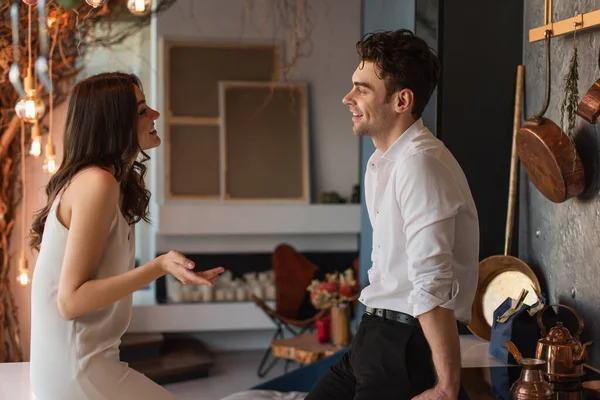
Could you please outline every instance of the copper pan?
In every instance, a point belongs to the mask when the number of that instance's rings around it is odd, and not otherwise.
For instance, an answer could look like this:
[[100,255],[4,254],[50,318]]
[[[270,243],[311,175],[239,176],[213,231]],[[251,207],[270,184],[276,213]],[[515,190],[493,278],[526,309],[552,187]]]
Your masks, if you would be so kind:
[[567,136],[555,122],[543,116],[548,108],[550,93],[550,32],[546,31],[546,92],[544,105],[540,113],[525,121],[522,127],[518,130],[516,141],[518,155],[524,169],[533,185],[539,190],[541,194],[554,203],[560,203],[583,192],[585,188],[585,176],[581,160],[575,148]]
[[515,137],[521,121],[523,77],[524,66],[519,65],[517,69],[517,79],[515,101],[515,111],[513,125],[513,136],[511,156],[507,218],[506,226],[504,255],[491,256],[479,262],[479,275],[477,293],[473,304],[471,322],[468,328],[473,334],[482,339],[489,341],[491,334],[491,327],[494,310],[508,297],[517,298],[524,287],[530,292],[524,302],[531,304],[535,301],[535,292],[540,290],[539,281],[529,266],[521,260],[509,255],[512,239],[516,194],[517,172],[517,163]]

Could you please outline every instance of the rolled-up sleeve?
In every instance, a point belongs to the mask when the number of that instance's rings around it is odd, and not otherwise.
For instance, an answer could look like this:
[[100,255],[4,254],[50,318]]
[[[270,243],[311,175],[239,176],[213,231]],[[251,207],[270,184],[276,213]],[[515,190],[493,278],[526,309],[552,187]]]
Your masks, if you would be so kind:
[[413,308],[413,313],[415,317],[425,313],[439,306],[454,310],[454,303],[459,289],[458,282],[453,272],[453,251],[455,235],[455,217],[464,203],[464,199],[449,170],[435,156],[424,154],[416,154],[402,161],[397,171],[396,182],[396,192],[404,223],[403,227],[406,238],[406,250],[408,258],[408,277],[414,286],[407,301]]

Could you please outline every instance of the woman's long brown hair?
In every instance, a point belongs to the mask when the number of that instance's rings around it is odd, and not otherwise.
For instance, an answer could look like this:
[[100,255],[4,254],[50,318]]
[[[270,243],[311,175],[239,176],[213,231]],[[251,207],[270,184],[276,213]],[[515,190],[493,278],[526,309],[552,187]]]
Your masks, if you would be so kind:
[[[140,82],[136,75],[116,72],[95,75],[81,81],[74,86],[70,93],[64,137],[64,152],[63,161],[57,172],[50,180],[46,188],[47,202],[46,206],[37,212],[33,220],[30,235],[30,246],[39,251],[48,214],[56,197],[78,172],[87,167],[96,166],[112,172],[120,185],[123,197],[122,210],[128,221],[133,224],[143,219],[148,222],[148,207],[151,193],[145,188],[144,177],[147,168],[143,163],[150,158],[140,148],[137,132],[138,107],[134,89],[134,84],[141,89]],[[141,160],[136,160],[138,153],[142,155]]]

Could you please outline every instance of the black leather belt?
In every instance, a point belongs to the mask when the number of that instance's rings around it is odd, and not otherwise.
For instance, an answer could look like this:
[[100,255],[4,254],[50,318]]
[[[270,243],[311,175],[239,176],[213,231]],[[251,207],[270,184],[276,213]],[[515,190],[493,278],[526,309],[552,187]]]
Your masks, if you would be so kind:
[[414,317],[407,314],[390,310],[384,309],[379,309],[368,307],[366,307],[366,312],[367,314],[398,322],[403,323],[409,325],[420,327],[420,324],[418,319]]

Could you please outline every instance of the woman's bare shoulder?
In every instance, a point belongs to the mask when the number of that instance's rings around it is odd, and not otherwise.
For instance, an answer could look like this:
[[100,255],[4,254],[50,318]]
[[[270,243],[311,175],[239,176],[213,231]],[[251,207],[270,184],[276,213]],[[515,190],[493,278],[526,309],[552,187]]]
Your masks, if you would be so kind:
[[68,228],[70,228],[73,210],[79,210],[78,215],[87,215],[91,217],[90,213],[98,215],[109,215],[114,212],[115,208],[119,201],[120,188],[118,182],[110,172],[98,167],[90,167],[75,174],[64,190],[60,204],[57,211],[59,220]]
[[74,204],[82,201],[89,202],[91,197],[103,202],[107,202],[111,205],[118,203],[120,189],[119,184],[111,172],[98,167],[90,167],[76,174],[66,189],[64,195],[66,201],[71,204]]

